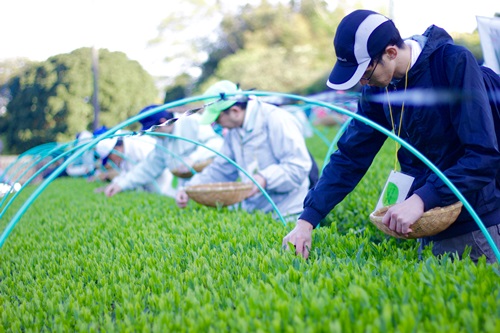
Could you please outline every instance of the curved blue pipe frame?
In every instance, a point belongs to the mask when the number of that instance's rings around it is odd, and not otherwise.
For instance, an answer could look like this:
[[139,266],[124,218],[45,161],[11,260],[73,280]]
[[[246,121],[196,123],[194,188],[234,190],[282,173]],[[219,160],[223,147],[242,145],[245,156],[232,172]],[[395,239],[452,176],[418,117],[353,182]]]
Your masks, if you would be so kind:
[[[498,261],[500,262],[500,253],[488,232],[477,214],[466,199],[454,185],[436,166],[417,150],[407,142],[401,139],[380,125],[358,114],[330,104],[297,95],[283,93],[260,91],[242,91],[235,93],[230,93],[226,94],[226,98],[238,98],[238,96],[275,96],[293,99],[307,103],[329,108],[342,114],[358,120],[393,139],[428,166],[451,190],[463,204],[475,221],[492,248]],[[199,96],[183,99],[160,106],[130,118],[124,122],[117,125],[99,136],[81,148],[53,172],[35,191],[27,200],[12,219],[0,237],[0,248],[2,247],[6,239],[15,226],[17,222],[31,204],[46,187],[52,181],[65,169],[67,165],[80,156],[87,150],[92,148],[101,140],[111,135],[120,129],[162,110],[202,100],[215,99],[220,98],[219,94],[218,95]],[[264,190],[246,171],[242,170],[258,187],[263,194],[267,194]],[[199,144],[223,157],[230,161],[228,158],[201,144],[193,141],[194,144]],[[176,138],[187,141],[192,141],[181,137]],[[279,214],[284,224],[286,224],[280,213]]]

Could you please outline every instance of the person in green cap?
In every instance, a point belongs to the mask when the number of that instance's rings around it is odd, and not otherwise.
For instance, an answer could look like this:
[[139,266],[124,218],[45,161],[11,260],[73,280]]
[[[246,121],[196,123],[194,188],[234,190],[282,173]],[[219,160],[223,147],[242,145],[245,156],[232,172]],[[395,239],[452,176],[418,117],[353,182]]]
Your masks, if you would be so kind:
[[[312,163],[297,119],[287,111],[283,109],[256,99],[241,96],[229,96],[207,106],[201,116],[200,120],[201,124],[208,124],[215,123],[227,129],[221,153],[230,158],[251,175],[266,191],[277,206],[281,214],[292,219],[301,213],[303,200],[307,193],[310,185],[309,179]],[[241,171],[221,157],[217,157],[214,161],[200,173],[193,176],[186,186],[210,183],[235,181],[239,178],[246,182],[250,181]],[[260,210],[267,213],[273,211],[273,207],[255,185],[248,197],[242,203],[242,208],[248,211]],[[224,80],[213,85],[203,94],[206,96],[235,94],[241,91],[237,85],[230,81]],[[176,203],[181,208],[186,207],[189,198],[185,191],[179,190],[176,197]]]

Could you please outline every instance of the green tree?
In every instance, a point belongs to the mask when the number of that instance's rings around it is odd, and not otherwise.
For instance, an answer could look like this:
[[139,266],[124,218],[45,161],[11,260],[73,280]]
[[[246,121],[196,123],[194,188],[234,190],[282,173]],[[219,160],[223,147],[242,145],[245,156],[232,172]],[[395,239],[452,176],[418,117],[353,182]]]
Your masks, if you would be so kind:
[[0,61],[0,140],[0,144],[4,149],[0,149],[0,151],[10,153],[8,147],[2,143],[6,142],[5,135],[7,129],[6,126],[7,125],[6,120],[2,122],[2,118],[6,117],[7,107],[8,104],[12,98],[11,93],[9,87],[9,83],[10,79],[19,73],[24,69],[32,64],[33,62],[27,59],[23,58],[13,58]]
[[0,87],[4,87],[8,85],[9,80],[16,75],[24,68],[31,65],[34,62],[25,58],[13,58],[7,59],[0,61]]
[[[285,4],[281,3],[273,4],[265,0],[257,7],[245,6],[237,18],[230,16],[225,17],[221,26],[222,31],[221,36],[242,36],[235,40],[241,40],[241,47],[232,54],[220,59],[214,72],[205,82],[200,82],[201,88],[205,88],[216,80],[227,79],[241,83],[243,87],[284,92],[301,92],[327,73],[333,64],[333,53],[332,40],[337,24],[343,16],[344,11],[342,6],[338,6],[335,11],[329,11],[326,1],[316,0],[302,0]],[[241,21],[237,25],[234,21]]]
[[[222,1],[209,2],[205,0],[185,0],[176,12],[165,18],[159,28],[159,36],[151,43],[168,43],[166,61],[176,65],[180,73],[190,75],[192,81],[183,89],[186,94],[203,91],[208,85],[222,78],[241,82],[243,86],[254,86],[260,89],[270,89],[289,92],[299,90],[323,76],[332,67],[333,53],[332,40],[336,26],[344,14],[348,1],[341,0],[332,12],[326,0],[294,0],[287,3],[264,0],[255,5],[246,4],[235,9],[229,9]],[[179,88],[177,81],[172,86]]]
[[[205,0],[185,0],[176,5],[176,10],[169,13],[162,21],[158,27],[158,36],[148,43],[157,46],[164,46],[165,62],[177,71],[181,75],[187,74],[191,76],[191,82],[197,74],[199,67],[207,58],[206,40],[211,38],[210,34],[218,25],[222,16],[226,11],[225,7],[218,1],[214,2]],[[177,85],[174,81],[172,84]]]
[[[91,48],[81,48],[70,53],[54,56],[43,62],[30,66],[10,80],[9,87],[12,99],[8,105],[6,115],[0,118],[0,126],[6,133],[6,143],[12,152],[21,152],[38,145],[49,142],[59,142],[72,140],[77,132],[91,128],[94,116],[93,107],[91,103],[93,91],[93,76],[91,68]],[[157,102],[158,94],[153,79],[137,62],[129,59],[121,52],[111,52],[103,48],[99,53],[99,89],[98,94],[100,110],[99,120],[102,125],[113,126],[136,114],[145,105]]]
[[455,43],[467,47],[471,51],[476,59],[481,63],[483,62],[483,55],[481,47],[480,38],[477,28],[473,33],[451,33]]
[[187,97],[188,95],[186,92],[187,86],[188,88],[192,80],[190,76],[186,74],[182,74],[175,79],[174,83],[170,85],[167,89],[165,93],[164,103],[176,101]]

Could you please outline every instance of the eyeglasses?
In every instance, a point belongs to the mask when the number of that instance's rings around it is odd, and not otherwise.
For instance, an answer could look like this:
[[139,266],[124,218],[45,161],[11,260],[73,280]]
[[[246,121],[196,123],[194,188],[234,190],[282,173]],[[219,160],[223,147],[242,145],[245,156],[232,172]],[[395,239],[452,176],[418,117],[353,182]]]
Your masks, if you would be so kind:
[[372,79],[371,78],[373,75],[377,67],[379,62],[377,62],[374,67],[369,76],[365,78],[366,77],[363,77],[359,80],[364,80],[368,82]]

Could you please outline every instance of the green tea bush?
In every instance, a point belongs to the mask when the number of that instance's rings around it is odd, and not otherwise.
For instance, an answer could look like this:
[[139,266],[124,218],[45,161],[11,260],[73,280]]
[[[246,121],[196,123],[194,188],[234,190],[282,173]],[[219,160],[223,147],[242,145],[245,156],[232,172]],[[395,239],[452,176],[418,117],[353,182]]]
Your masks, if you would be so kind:
[[[28,209],[0,251],[0,332],[475,332],[497,332],[500,325],[500,293],[498,264],[488,265],[482,260],[476,265],[468,259],[453,261],[449,258],[436,259],[426,250],[423,260],[418,260],[416,241],[395,241],[382,235],[367,220],[375,201],[365,202],[365,193],[379,192],[381,185],[368,186],[369,182],[361,184],[329,217],[332,225],[314,230],[311,257],[305,260],[281,248],[282,238],[293,228],[293,224],[283,225],[267,214],[203,207],[192,202],[185,210],[178,209],[172,199],[148,193],[125,192],[111,198],[92,192],[100,184],[88,183],[82,179],[61,178],[54,181]],[[32,189],[27,188],[0,222],[2,231]],[[343,222],[351,223],[356,227],[339,228]]]
[[370,229],[362,235],[351,232],[342,236],[326,226],[314,232],[314,246],[310,259],[306,261],[281,248],[281,239],[294,225],[283,226],[268,215],[206,208],[193,204],[186,210],[178,210],[171,199],[144,193],[127,193],[108,199],[91,191],[95,185],[72,179],[61,179],[54,182],[29,209],[0,252],[0,325],[2,331],[92,331],[120,332],[153,331],[295,331],[316,332],[321,331],[426,332],[446,329],[456,332],[494,332],[500,323],[497,265],[473,264],[469,259],[453,262],[448,258],[438,260],[426,253],[425,261],[418,261],[415,248],[403,249],[392,239],[376,243],[370,240]]

